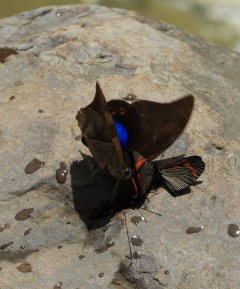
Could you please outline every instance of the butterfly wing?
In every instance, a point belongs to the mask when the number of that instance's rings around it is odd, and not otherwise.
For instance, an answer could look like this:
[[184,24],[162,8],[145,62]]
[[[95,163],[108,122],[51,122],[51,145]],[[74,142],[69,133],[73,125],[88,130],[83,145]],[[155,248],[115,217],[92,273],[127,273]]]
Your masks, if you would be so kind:
[[120,172],[122,168],[127,166],[126,161],[127,155],[123,152],[118,136],[114,122],[105,98],[100,86],[97,81],[96,86],[96,92],[94,100],[87,106],[79,110],[76,117],[79,126],[82,132],[83,143],[88,146],[91,153],[93,157],[98,164],[101,169],[107,169],[113,177],[120,177]]
[[193,185],[196,180],[203,172],[205,168],[205,164],[202,160],[200,156],[193,156],[185,158],[184,158],[169,165],[164,167],[158,168],[159,171],[164,183],[171,192],[181,191],[182,190],[192,185]]
[[134,173],[132,176],[132,181],[136,192],[132,199],[136,199],[138,196],[146,194],[149,190],[155,174],[155,169],[152,163],[147,161],[141,154],[133,150],[132,154],[132,158],[134,165]]
[[108,102],[108,105],[114,120],[118,121],[124,125],[127,128],[129,137],[126,149],[132,151],[137,151],[149,160],[153,159],[160,154],[174,142],[184,129],[190,117],[193,107],[194,100],[192,95],[189,95],[171,103],[161,103],[144,100],[137,101],[131,104],[128,103],[122,100],[112,100]]

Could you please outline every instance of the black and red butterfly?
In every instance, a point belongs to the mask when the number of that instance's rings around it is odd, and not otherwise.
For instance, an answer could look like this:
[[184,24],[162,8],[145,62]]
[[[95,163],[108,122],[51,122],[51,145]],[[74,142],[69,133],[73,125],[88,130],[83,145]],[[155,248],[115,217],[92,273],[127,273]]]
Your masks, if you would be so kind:
[[131,180],[133,184],[135,193],[131,197],[135,199],[147,193],[151,188],[152,181],[156,178],[162,181],[165,187],[172,192],[183,190],[193,184],[197,178],[201,175],[204,169],[204,163],[199,156],[193,156],[179,160],[164,167],[158,166],[151,162],[156,156],[160,154],[174,142],[184,129],[190,117],[193,107],[193,95],[186,96],[181,99],[174,102],[165,104],[144,100],[135,101],[131,104],[122,100],[112,100],[107,103],[101,88],[97,82],[95,98],[91,103],[78,111],[76,118],[82,133],[82,142],[87,145],[93,156],[100,168],[106,170],[114,177],[119,180]]
[[134,197],[136,197],[140,194],[146,194],[151,187],[152,182],[156,179],[174,196],[178,195],[181,192],[193,185],[198,178],[203,172],[205,168],[205,164],[202,160],[200,156],[192,156],[184,158],[181,158],[174,162],[171,162],[166,165],[161,165],[160,161],[156,163],[150,162],[145,159],[142,155],[136,152],[133,152],[134,167],[134,171],[132,179],[135,189],[136,193]]

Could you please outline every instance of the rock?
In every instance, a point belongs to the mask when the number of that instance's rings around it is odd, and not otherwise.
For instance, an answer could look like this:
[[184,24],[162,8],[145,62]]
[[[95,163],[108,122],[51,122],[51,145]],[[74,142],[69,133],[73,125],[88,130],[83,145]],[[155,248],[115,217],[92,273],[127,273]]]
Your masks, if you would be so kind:
[[[62,288],[85,288],[92,289],[119,288],[119,284],[128,288],[159,288],[163,287],[183,289],[188,288],[239,288],[239,239],[228,235],[228,224],[239,224],[239,192],[240,146],[239,95],[240,55],[207,42],[166,23],[144,17],[134,12],[89,5],[45,7],[0,20],[0,80],[0,165],[0,224],[9,226],[0,232],[1,241],[0,246],[1,288],[27,289],[38,288],[52,288],[61,284]],[[193,188],[191,194],[175,198],[162,189],[158,189],[159,195],[150,195],[148,210],[158,212],[161,216],[142,210],[132,215],[143,214],[146,222],[140,222],[137,226],[131,222],[132,210],[126,210],[129,239],[133,236],[140,236],[144,242],[141,247],[136,247],[140,258],[132,259],[137,272],[128,267],[129,247],[122,211],[117,215],[96,220],[88,218],[96,208],[111,195],[115,183],[111,177],[98,172],[87,186],[80,187],[96,168],[96,163],[90,158],[88,149],[77,140],[80,133],[75,117],[78,109],[90,103],[94,96],[96,79],[100,83],[107,99],[124,98],[132,94],[138,98],[162,102],[169,102],[190,93],[195,95],[195,109],[188,126],[183,134],[165,153],[165,157],[182,154],[201,155],[206,163],[206,169],[200,180],[204,182]],[[31,175],[23,170],[32,159],[38,159],[45,162],[45,166]],[[64,183],[58,183],[55,174],[60,162],[65,162],[69,176]],[[15,219],[16,214],[25,209],[35,209],[21,222]],[[16,268],[23,262],[31,264],[31,270],[25,275]],[[185,234],[187,228],[199,228],[203,226],[205,230],[196,234]],[[119,264],[125,264],[124,271],[123,275]]]

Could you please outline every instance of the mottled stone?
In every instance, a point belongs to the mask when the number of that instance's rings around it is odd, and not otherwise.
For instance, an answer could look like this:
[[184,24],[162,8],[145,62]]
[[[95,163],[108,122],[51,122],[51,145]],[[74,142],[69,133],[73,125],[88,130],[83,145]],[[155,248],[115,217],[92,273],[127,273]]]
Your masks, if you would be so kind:
[[[118,288],[169,288],[186,289],[190,288],[239,289],[239,238],[231,238],[227,227],[240,219],[239,177],[240,161],[240,123],[239,118],[240,96],[240,54],[206,42],[169,24],[141,16],[135,12],[90,5],[45,7],[0,20],[0,47],[3,51],[0,66],[0,188],[0,224],[10,224],[7,230],[1,230],[0,258],[2,288],[26,289],[62,287],[95,289]],[[100,84],[107,99],[126,98],[130,101],[136,98],[162,102],[169,102],[188,94],[195,95],[195,106],[190,122],[182,135],[164,154],[164,158],[182,154],[202,156],[207,168],[199,180],[204,182],[192,188],[192,194],[174,198],[161,187],[155,194],[149,194],[148,211],[143,211],[146,222],[141,222],[138,227],[130,221],[133,216],[139,215],[141,211],[126,210],[126,223],[121,217],[122,211],[117,216],[102,214],[100,218],[90,218],[103,202],[111,196],[115,181],[107,175],[98,172],[89,185],[81,186],[92,174],[96,167],[95,162],[90,158],[88,149],[79,140],[80,133],[75,117],[78,110],[91,102],[94,96],[96,79]],[[69,165],[69,176],[64,183],[58,184],[54,173],[63,159]],[[24,167],[33,158],[46,161],[45,166],[33,174],[25,174]],[[130,261],[132,245],[127,239],[139,235],[144,242]],[[191,235],[184,233],[192,224],[204,225],[204,232]],[[33,271],[22,275],[16,267],[23,261],[30,263]],[[16,218],[16,214],[24,209],[34,209],[31,213]],[[30,228],[30,234],[23,234]],[[80,255],[88,257],[80,260]],[[99,279],[99,273],[105,274]]]

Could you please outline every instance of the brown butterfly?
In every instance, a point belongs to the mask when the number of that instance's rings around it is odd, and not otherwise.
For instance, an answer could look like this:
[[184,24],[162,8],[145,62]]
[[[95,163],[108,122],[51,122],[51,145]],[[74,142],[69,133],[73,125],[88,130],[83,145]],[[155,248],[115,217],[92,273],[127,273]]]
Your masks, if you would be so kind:
[[[160,154],[174,142],[184,129],[190,117],[193,107],[194,98],[191,94],[171,103],[161,103],[144,100],[135,101],[131,104],[122,100],[112,100],[107,102],[97,81],[95,98],[87,107],[81,108],[76,117],[79,126],[82,132],[82,141],[89,149],[100,168],[108,171],[111,175],[119,180],[125,180],[131,178],[137,195],[144,194],[150,186],[151,181],[156,171],[150,161]],[[145,159],[137,168],[138,159]],[[161,176],[165,175],[162,170]]]

